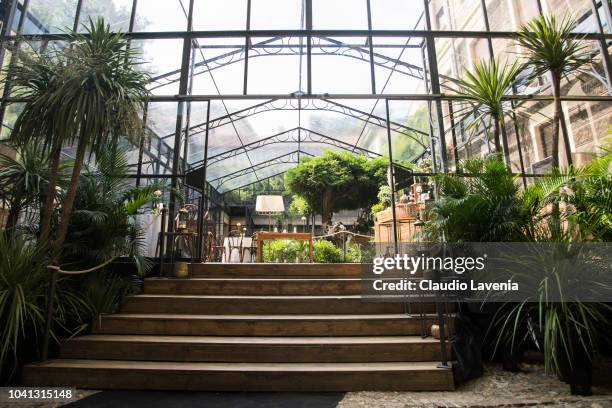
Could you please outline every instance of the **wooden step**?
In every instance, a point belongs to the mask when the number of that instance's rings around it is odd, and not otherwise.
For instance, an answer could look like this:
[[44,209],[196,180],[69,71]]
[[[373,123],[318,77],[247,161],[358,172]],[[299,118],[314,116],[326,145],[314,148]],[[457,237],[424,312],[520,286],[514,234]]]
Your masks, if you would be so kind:
[[103,334],[173,335],[222,336],[383,336],[419,335],[422,333],[422,324],[426,333],[438,319],[433,315],[428,315],[423,318],[402,314],[333,315],[198,315],[176,314],[130,314],[123,313],[103,316],[93,322],[93,332]]
[[407,311],[413,313],[434,313],[435,305],[431,303],[421,303],[422,307],[416,303],[405,304],[394,302],[365,302],[358,295],[350,296],[240,296],[156,295],[147,294],[127,297],[121,310],[125,313],[135,313],[194,314],[354,314],[362,314],[403,313]]
[[158,336],[136,335],[90,335],[70,339],[62,346],[61,357],[75,359],[206,362],[371,362],[400,361],[438,361],[440,357],[440,344],[439,340],[417,336],[370,336],[348,337],[240,337],[218,336]]
[[311,263],[313,264],[261,263],[195,263],[190,265],[193,278],[228,278],[232,277],[253,278],[257,277],[262,278],[305,278],[309,277],[332,278],[361,278],[363,268],[368,268],[367,264],[348,263],[330,264]]
[[366,390],[391,391],[414,390],[427,391],[450,390],[454,388],[451,368],[437,368],[436,362],[335,363],[236,363],[166,362],[59,359],[25,366],[23,377],[24,386],[63,386],[67,384],[82,388],[107,389],[199,390],[222,391],[349,391]]
[[247,296],[252,295],[259,296],[270,295],[297,296],[314,295],[357,295],[361,294],[362,281],[357,278],[313,278],[205,278],[183,279],[146,279],[144,285],[144,294],[207,295],[242,295]]

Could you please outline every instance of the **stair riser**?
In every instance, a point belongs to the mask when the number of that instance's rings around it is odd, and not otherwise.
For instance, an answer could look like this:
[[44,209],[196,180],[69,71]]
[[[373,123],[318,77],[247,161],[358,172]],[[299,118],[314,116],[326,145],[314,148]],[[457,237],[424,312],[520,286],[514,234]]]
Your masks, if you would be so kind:
[[[107,334],[139,334],[162,335],[207,335],[230,336],[337,336],[398,335],[421,335],[421,322],[414,319],[379,319],[373,320],[361,319],[320,321],[298,320],[268,320],[262,321],[245,319],[241,320],[208,319],[204,320],[164,319],[135,319],[115,318],[111,316],[102,319],[102,326],[96,321],[93,328],[94,333]],[[435,319],[426,319],[425,324],[426,332],[435,323]]]
[[61,358],[115,360],[162,361],[193,362],[268,362],[314,363],[319,362],[386,362],[409,361],[436,361],[440,359],[440,343],[391,344],[328,345],[313,344],[305,345],[215,344],[154,343],[146,342],[78,341],[70,341],[62,347]]
[[361,264],[268,264],[191,264],[192,277],[197,278],[226,278],[233,277],[250,278],[265,277],[290,278],[320,277],[321,278],[360,278],[362,275],[362,268],[367,267]]
[[104,389],[198,390],[205,391],[319,391],[358,391],[365,390],[388,391],[440,391],[453,389],[452,371],[439,369],[411,371],[405,370],[367,372],[351,371],[330,373],[323,371],[299,372],[277,372],[271,371],[255,372],[207,371],[167,370],[163,371],[130,369],[52,368],[47,367],[27,366],[24,370],[24,383],[30,386],[63,386],[67,384],[81,388]]
[[[314,298],[310,299],[236,299],[184,298],[176,297],[160,298],[130,297],[122,307],[122,313],[172,314],[237,315],[254,314],[258,315],[275,314],[367,314],[404,313],[405,308],[403,303],[363,302],[360,298],[344,299],[331,298],[327,299]],[[435,305],[428,303],[423,305],[423,313],[435,313]],[[410,304],[408,311],[414,313],[421,312],[419,304]]]
[[293,295],[300,296],[351,295],[360,295],[362,290],[360,281],[298,281],[279,281],[273,280],[262,282],[257,282],[224,280],[212,281],[184,280],[179,281],[145,280],[144,294],[167,294],[190,295],[218,295],[263,296],[268,295],[289,296]]

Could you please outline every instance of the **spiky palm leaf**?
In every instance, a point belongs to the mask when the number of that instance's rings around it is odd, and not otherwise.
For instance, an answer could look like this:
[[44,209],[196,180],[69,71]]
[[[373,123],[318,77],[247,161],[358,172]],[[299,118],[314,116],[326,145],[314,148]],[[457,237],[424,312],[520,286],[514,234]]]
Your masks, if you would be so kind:
[[492,122],[494,127],[494,138],[497,150],[500,151],[499,130],[505,116],[509,115],[510,109],[509,102],[505,101],[506,97],[511,94],[521,68],[519,63],[507,64],[494,59],[489,61],[482,60],[475,64],[472,70],[465,69],[462,78],[451,79],[452,85],[448,87],[466,102],[465,106],[454,113],[462,123],[467,124],[467,130],[473,134],[481,127],[483,123]]
[[586,64],[590,63],[592,59],[588,45],[579,38],[572,38],[572,32],[578,23],[568,15],[559,20],[555,15],[536,17],[529,22],[521,26],[515,36],[519,45],[527,50],[524,63],[526,67],[530,69],[532,78],[543,76],[550,72],[557,74],[560,78],[564,75],[573,75],[583,71]]

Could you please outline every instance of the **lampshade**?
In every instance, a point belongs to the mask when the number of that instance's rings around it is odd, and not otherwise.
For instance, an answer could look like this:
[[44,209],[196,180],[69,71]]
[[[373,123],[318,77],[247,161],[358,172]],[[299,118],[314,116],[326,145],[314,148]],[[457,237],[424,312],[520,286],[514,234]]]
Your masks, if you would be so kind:
[[256,199],[256,204],[255,209],[257,213],[264,214],[272,214],[281,213],[285,210],[284,206],[283,197],[279,195],[258,195]]

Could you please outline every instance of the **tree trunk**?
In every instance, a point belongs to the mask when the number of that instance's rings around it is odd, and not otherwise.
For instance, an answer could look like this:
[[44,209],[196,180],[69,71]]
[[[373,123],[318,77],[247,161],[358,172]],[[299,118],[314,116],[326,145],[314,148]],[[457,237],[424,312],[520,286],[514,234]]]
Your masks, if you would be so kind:
[[324,227],[330,225],[332,221],[333,209],[333,193],[331,189],[327,189],[323,192],[322,199],[322,222]]
[[7,219],[5,227],[6,236],[8,236],[12,233],[18,222],[22,207],[22,197],[23,193],[21,188],[18,188],[13,195],[7,216]]
[[498,118],[493,118],[494,120],[494,136],[495,150],[497,154],[502,153],[502,150],[500,140],[500,126]]
[[559,142],[560,122],[561,108],[562,110],[560,95],[560,85],[561,79],[560,75],[553,73],[551,74],[553,85],[552,83],[554,102],[554,110],[552,128],[552,149],[551,153],[552,159],[552,168],[559,168]]
[[57,262],[60,256],[62,247],[66,237],[70,219],[75,199],[82,167],[86,150],[88,137],[86,135],[82,134],[78,142],[77,150],[73,169],[69,187],[63,202],[61,217],[59,221],[57,236],[53,244],[52,259],[52,263]]
[[49,237],[51,227],[52,217],[54,210],[54,203],[56,195],[56,189],[58,176],[59,166],[61,158],[61,147],[53,148],[52,155],[52,159],[49,177],[48,191],[45,200],[44,206],[42,210],[41,221],[41,226],[39,238],[39,243],[45,245]]
[[502,116],[500,120],[501,140],[502,147],[504,160],[506,164],[508,171],[511,171],[511,167],[510,154],[508,146],[508,140],[506,127],[504,117]]

